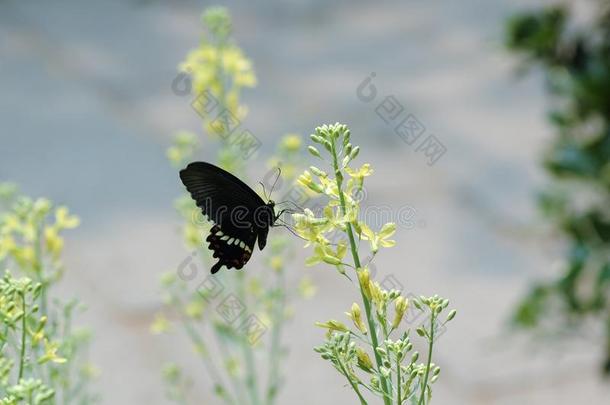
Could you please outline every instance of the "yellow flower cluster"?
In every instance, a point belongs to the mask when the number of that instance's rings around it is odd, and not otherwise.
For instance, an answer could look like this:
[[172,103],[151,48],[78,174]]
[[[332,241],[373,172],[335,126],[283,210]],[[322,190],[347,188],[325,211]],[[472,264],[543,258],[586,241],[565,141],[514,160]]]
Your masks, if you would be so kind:
[[[328,172],[312,165],[299,176],[297,182],[306,192],[327,197],[327,203],[318,217],[311,209],[305,209],[303,213],[293,214],[293,218],[296,232],[307,241],[305,247],[313,245],[313,255],[307,259],[306,264],[313,265],[322,262],[337,266],[338,271],[343,272],[343,259],[347,252],[348,242],[346,235],[347,225],[351,225],[360,238],[369,241],[372,253],[376,253],[380,247],[390,247],[396,244],[390,238],[396,231],[395,223],[386,223],[378,233],[373,232],[368,225],[358,219],[360,207],[353,195],[363,187],[364,178],[372,174],[373,170],[368,162],[356,170],[348,166],[359,153],[359,147],[353,147],[349,141],[349,130],[343,125],[336,125],[319,127],[311,137],[314,142],[320,144],[328,151],[332,158],[331,169],[335,175],[334,179]],[[313,156],[323,159],[319,150],[314,146],[309,146],[308,150]],[[344,235],[331,243],[330,235],[338,235]],[[345,182],[343,172],[349,176]]]
[[0,260],[7,258],[14,260],[19,267],[27,271],[40,272],[42,263],[42,253],[39,249],[43,249],[48,253],[55,264],[59,264],[59,259],[64,247],[64,240],[60,233],[64,230],[74,228],[79,225],[80,221],[78,217],[70,214],[67,208],[62,206],[56,208],[54,212],[54,221],[47,218],[53,210],[52,202],[43,198],[33,201],[27,198],[21,198],[10,211],[6,212],[0,219]]
[[191,76],[191,90],[196,97],[206,94],[211,95],[219,105],[209,110],[205,108],[197,110],[204,118],[204,126],[210,134],[222,135],[225,129],[222,125],[214,124],[215,118],[226,109],[238,120],[244,119],[247,109],[239,103],[241,89],[255,86],[257,81],[251,61],[247,58],[239,47],[231,43],[229,39],[231,32],[229,15],[222,8],[203,14],[204,23],[210,28],[210,35],[202,41],[199,47],[189,52],[186,58],[179,66],[180,71]]

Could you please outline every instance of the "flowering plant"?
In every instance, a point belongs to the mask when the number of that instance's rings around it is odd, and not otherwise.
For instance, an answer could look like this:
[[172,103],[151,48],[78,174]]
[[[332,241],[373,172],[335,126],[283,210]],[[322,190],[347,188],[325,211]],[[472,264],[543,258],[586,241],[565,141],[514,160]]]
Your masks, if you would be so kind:
[[[319,126],[310,137],[314,144],[308,147],[309,152],[328,166],[329,173],[313,165],[298,178],[299,184],[311,192],[326,197],[327,203],[318,217],[309,208],[293,216],[296,231],[313,249],[313,254],[305,261],[309,265],[324,263],[332,266],[349,279],[347,269],[351,269],[356,273],[362,306],[354,302],[347,314],[353,327],[334,319],[316,324],[327,330],[325,343],[314,349],[345,377],[361,404],[366,404],[371,394],[380,397],[385,405],[409,403],[426,404],[431,401],[431,386],[438,378],[441,369],[432,362],[433,348],[439,329],[455,317],[456,311],[452,309],[441,322],[441,314],[449,306],[449,301],[438,296],[426,297],[422,296],[409,299],[396,290],[387,291],[377,282],[372,279],[369,270],[361,263],[357,240],[368,241],[373,258],[380,249],[395,246],[395,241],[390,239],[396,230],[396,223],[386,223],[377,233],[359,219],[359,202],[352,196],[363,187],[364,179],[374,173],[369,163],[356,168],[351,166],[359,154],[360,148],[351,144],[349,128],[341,124]],[[427,321],[416,329],[417,335],[427,341],[428,352],[424,362],[418,362],[420,355],[412,350],[410,330],[403,327],[403,318],[410,307],[427,315]],[[335,235],[333,239],[337,243],[331,243],[330,233]],[[322,151],[330,157],[324,159]],[[351,261],[347,257],[351,252]]]
[[79,306],[76,300],[65,302],[51,296],[52,287],[61,280],[64,270],[61,257],[64,246],[63,231],[79,226],[79,218],[70,214],[67,208],[62,206],[56,207],[48,200],[43,198],[33,200],[27,197],[17,195],[15,187],[4,183],[0,188],[0,267],[3,271],[0,281],[0,404],[5,405],[27,404],[92,403],[97,400],[97,396],[89,392],[88,384],[97,373],[96,368],[87,361],[87,351],[91,336],[87,329],[73,327],[72,319]]

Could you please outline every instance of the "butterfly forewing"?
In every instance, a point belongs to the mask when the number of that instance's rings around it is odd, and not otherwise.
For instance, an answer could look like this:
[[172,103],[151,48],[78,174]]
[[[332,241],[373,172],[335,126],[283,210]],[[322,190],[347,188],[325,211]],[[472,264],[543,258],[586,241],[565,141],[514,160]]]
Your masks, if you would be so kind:
[[208,246],[213,252],[213,257],[218,258],[218,262],[212,267],[212,273],[217,272],[223,264],[228,268],[241,269],[250,259],[258,235],[260,250],[264,246],[269,227],[273,222],[274,217],[273,205],[268,205],[249,187],[236,177],[222,169],[205,162],[193,162],[180,172],[181,179],[197,205],[214,225],[207,238]]

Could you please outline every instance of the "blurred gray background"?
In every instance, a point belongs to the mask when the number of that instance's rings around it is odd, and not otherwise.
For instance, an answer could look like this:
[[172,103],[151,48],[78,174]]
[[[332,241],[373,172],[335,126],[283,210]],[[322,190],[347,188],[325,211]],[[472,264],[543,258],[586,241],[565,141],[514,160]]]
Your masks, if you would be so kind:
[[[509,335],[505,324],[511,309],[530,281],[550,274],[562,255],[560,242],[552,238],[536,211],[534,195],[546,180],[537,162],[551,133],[544,116],[548,105],[538,73],[515,81],[515,59],[502,49],[503,21],[514,12],[546,3],[537,1],[255,1],[208,2],[194,1],[105,1],[101,2],[0,0],[0,180],[16,181],[30,196],[46,196],[69,207],[82,218],[81,228],[68,234],[66,254],[67,272],[62,288],[67,295],[80,297],[90,308],[80,321],[94,328],[93,361],[103,369],[97,384],[106,404],[166,404],[160,368],[168,361],[189,362],[193,352],[184,336],[159,337],[149,334],[149,325],[160,304],[158,278],[161,273],[175,268],[185,256],[172,203],[182,188],[164,156],[173,132],[182,129],[200,131],[198,118],[190,106],[190,98],[173,95],[170,86],[178,64],[201,36],[200,14],[206,5],[227,5],[234,16],[235,38],[253,62],[260,83],[243,95],[250,111],[245,124],[263,143],[259,167],[262,176],[265,157],[284,132],[308,134],[319,124],[338,121],[350,125],[354,142],[362,145],[361,160],[370,162],[377,172],[368,181],[368,205],[385,204],[396,210],[406,205],[416,208],[417,227],[401,227],[396,236],[399,247],[383,251],[376,260],[381,277],[393,273],[409,292],[446,295],[460,313],[438,344],[436,361],[444,370],[435,390],[435,404],[513,404],[608,403],[610,391],[598,377],[595,335],[584,334],[578,344],[543,344]],[[284,366],[289,378],[281,393],[280,404],[320,404],[353,403],[353,397],[341,378],[310,349],[322,341],[323,332],[313,327],[315,321],[341,316],[355,298],[354,291],[333,271],[323,267],[309,269],[297,265],[291,279],[306,271],[320,287],[314,301],[295,300],[295,315],[286,332],[293,350]],[[424,155],[402,141],[375,113],[375,106],[387,95],[392,95],[448,148],[436,165],[429,166]],[[368,104],[356,99],[356,87],[373,71],[379,98]],[[204,369],[191,361],[190,370],[200,390],[207,381]],[[255,254],[249,272],[262,264]]]

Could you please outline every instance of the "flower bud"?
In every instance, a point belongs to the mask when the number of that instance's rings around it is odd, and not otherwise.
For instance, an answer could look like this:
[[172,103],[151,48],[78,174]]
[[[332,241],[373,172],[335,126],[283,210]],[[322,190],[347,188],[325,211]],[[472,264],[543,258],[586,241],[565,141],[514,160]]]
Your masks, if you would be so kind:
[[362,319],[361,312],[361,310],[357,303],[353,303],[350,314],[349,315],[352,320],[354,324],[363,334],[367,334],[367,329]]
[[344,130],[343,137],[343,146],[344,148],[348,145],[350,140],[350,136],[351,134],[349,129],[345,131]]
[[331,143],[327,140],[324,140],[322,144],[323,144],[323,145],[327,151],[331,152],[332,151],[332,147]]
[[356,348],[357,362],[358,366],[365,371],[369,372],[374,369],[372,368],[374,367],[372,362],[368,354],[362,349],[358,347]]
[[395,316],[392,325],[392,329],[396,329],[402,320],[404,315],[404,314],[408,308],[408,305],[409,301],[400,295],[396,300],[395,303]]
[[359,280],[360,286],[360,288],[362,292],[369,300],[371,299],[370,280],[370,274],[368,268],[362,268],[357,271],[357,275]]
[[320,136],[315,134],[311,134],[313,135],[310,135],[311,140],[316,143],[322,144],[324,141],[323,137]]
[[316,324],[314,325],[324,328],[328,329],[330,331],[348,332],[349,330],[346,325],[338,321],[334,320],[330,320],[325,323],[316,322]]
[[309,153],[316,157],[322,158],[321,157],[320,152],[313,146],[308,146],[308,149]]
[[319,177],[327,177],[327,173],[320,169],[314,166],[310,166],[309,168],[312,173]]

